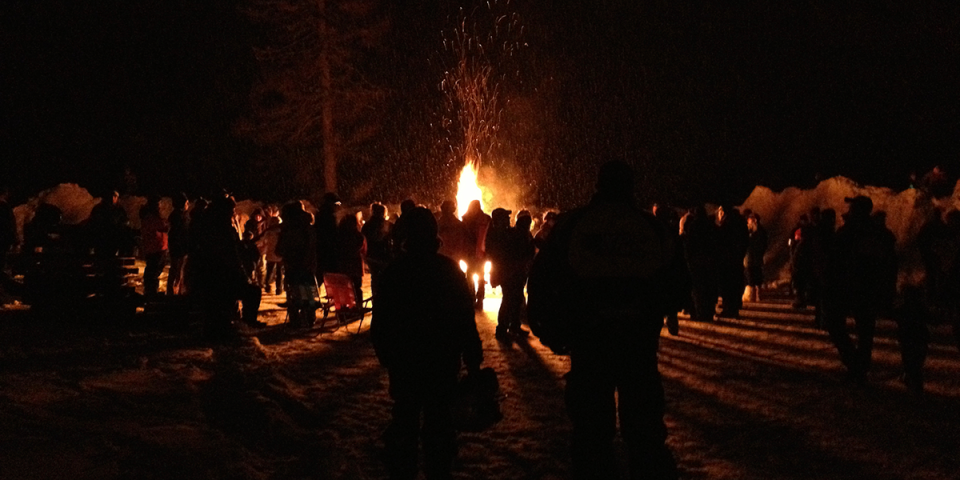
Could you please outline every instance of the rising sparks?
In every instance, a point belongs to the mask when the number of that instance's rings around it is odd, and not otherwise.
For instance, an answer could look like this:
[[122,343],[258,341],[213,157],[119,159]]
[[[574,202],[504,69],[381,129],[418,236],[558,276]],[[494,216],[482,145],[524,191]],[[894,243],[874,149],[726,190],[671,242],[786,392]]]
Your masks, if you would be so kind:
[[477,9],[468,14],[461,10],[457,27],[445,33],[444,46],[446,51],[453,54],[454,62],[446,68],[441,88],[445,94],[447,106],[447,116],[444,123],[448,129],[454,160],[464,164],[459,178],[457,198],[458,214],[462,217],[472,200],[479,200],[484,208],[483,190],[478,181],[479,167],[495,144],[502,111],[500,104],[500,80],[503,76],[496,73],[493,66],[498,58],[509,57],[521,45],[519,39],[522,31],[518,15],[514,13],[502,14],[500,10],[509,10],[509,2],[499,2],[495,0],[487,3],[487,9]]

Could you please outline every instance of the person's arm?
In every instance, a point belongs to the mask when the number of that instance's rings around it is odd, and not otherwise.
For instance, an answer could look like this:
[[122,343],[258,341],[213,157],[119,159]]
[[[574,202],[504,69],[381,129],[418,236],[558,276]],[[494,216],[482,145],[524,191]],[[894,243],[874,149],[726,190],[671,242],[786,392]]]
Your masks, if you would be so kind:
[[483,358],[482,342],[478,333],[473,306],[473,295],[465,277],[456,265],[451,264],[451,283],[453,287],[454,307],[454,314],[460,325],[462,356],[463,361],[469,373],[479,371]]

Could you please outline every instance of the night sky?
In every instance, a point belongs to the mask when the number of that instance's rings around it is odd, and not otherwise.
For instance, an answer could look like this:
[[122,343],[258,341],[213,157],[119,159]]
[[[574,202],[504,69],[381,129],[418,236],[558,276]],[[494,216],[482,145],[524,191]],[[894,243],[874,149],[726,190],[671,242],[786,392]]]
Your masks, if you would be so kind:
[[[493,58],[504,106],[492,165],[510,183],[522,185],[521,201],[530,205],[567,206],[589,197],[595,165],[608,158],[625,158],[639,169],[640,199],[678,203],[742,201],[754,185],[810,187],[819,179],[842,174],[862,183],[906,188],[910,175],[940,165],[960,173],[960,4],[954,1],[903,2],[853,1],[836,2],[594,1],[576,2],[515,2],[509,7],[521,18],[523,46],[510,58]],[[283,178],[294,174],[281,159],[318,157],[316,147],[286,148],[255,143],[236,128],[251,110],[252,91],[264,77],[252,51],[264,33],[243,14],[244,1],[90,1],[8,0],[0,6],[0,142],[4,159],[0,173],[21,200],[43,188],[66,181],[92,187],[121,186],[125,167],[137,174],[137,193],[210,192],[229,187],[239,196],[278,200],[312,193],[289,188]],[[476,17],[490,13],[467,2],[445,1],[379,5],[376,13],[389,21],[389,29],[357,66],[368,80],[387,92],[379,108],[379,134],[363,148],[363,159],[341,165],[342,194],[352,201],[397,201],[408,194],[429,203],[453,192],[460,165],[449,157],[449,144],[437,127],[444,115],[440,83],[446,59],[442,46],[443,33],[454,27],[460,5]]]

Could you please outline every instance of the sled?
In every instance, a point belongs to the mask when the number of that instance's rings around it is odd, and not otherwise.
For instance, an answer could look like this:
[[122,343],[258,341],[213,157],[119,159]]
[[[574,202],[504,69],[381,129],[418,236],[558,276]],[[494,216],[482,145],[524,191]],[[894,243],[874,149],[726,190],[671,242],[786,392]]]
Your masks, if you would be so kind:
[[322,322],[325,322],[329,313],[334,312],[338,327],[357,319],[361,320],[357,330],[359,334],[365,315],[373,310],[369,307],[372,297],[361,299],[358,303],[354,293],[354,285],[351,279],[344,274],[328,273],[323,275],[323,284],[326,292],[320,305],[324,313]]

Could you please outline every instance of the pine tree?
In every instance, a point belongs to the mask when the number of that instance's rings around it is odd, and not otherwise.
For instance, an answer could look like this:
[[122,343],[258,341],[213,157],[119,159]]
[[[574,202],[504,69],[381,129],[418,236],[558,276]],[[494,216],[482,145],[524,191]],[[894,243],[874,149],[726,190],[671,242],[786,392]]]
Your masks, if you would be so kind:
[[322,178],[325,191],[338,192],[338,164],[360,150],[374,138],[380,125],[376,115],[378,106],[385,98],[385,90],[372,83],[365,71],[390,25],[377,0],[246,0],[243,9],[259,31],[255,54],[261,69],[260,79],[252,89],[250,114],[238,125],[240,133],[262,146],[313,151],[320,157],[316,163],[288,160],[308,183]]

